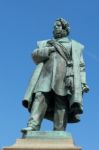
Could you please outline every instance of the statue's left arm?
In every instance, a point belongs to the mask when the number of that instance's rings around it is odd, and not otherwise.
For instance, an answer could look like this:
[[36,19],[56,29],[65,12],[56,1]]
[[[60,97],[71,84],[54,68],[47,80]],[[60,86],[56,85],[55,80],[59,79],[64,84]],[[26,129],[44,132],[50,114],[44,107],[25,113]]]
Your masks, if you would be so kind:
[[84,92],[88,92],[89,90],[89,88],[86,82],[86,77],[85,64],[83,57],[83,54],[81,54],[80,61],[80,74],[81,78],[82,90]]

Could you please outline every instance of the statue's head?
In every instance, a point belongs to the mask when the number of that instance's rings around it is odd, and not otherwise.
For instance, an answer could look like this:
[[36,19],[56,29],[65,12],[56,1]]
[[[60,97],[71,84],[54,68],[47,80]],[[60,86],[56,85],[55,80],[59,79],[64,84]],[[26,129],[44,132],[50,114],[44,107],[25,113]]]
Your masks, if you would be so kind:
[[62,18],[60,18],[56,20],[54,24],[54,26],[53,35],[55,39],[65,37],[69,35],[70,31],[70,27],[68,22]]

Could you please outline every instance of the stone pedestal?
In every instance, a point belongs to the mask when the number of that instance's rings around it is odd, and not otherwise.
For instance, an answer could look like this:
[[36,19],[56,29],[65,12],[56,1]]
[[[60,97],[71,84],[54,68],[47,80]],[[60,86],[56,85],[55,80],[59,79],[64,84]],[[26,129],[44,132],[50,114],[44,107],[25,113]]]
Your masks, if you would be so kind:
[[71,134],[63,131],[55,131],[49,132],[35,131],[31,131],[33,132],[29,132],[27,135],[23,135],[23,138],[21,139],[17,139],[16,143],[13,145],[8,147],[4,147],[3,150],[81,150],[81,148],[80,147],[76,147],[74,144]]

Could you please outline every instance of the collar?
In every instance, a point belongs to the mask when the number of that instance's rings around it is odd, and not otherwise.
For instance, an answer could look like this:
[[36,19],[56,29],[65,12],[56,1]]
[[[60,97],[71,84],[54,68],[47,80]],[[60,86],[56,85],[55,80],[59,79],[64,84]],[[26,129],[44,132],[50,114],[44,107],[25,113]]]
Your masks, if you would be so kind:
[[58,39],[55,40],[61,43],[69,43],[70,41],[71,40],[67,37],[62,38]]

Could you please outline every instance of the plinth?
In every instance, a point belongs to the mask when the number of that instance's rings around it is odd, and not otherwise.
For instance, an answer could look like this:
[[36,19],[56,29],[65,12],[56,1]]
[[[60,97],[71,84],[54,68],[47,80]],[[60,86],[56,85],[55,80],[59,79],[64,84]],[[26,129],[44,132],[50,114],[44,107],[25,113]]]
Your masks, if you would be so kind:
[[51,131],[47,132],[39,131],[32,131],[28,132],[28,134],[24,135],[23,136],[21,139],[17,139],[15,144],[11,146],[8,147],[4,147],[3,150],[81,150],[81,148],[74,145],[74,142],[72,137],[71,134],[63,131]]

